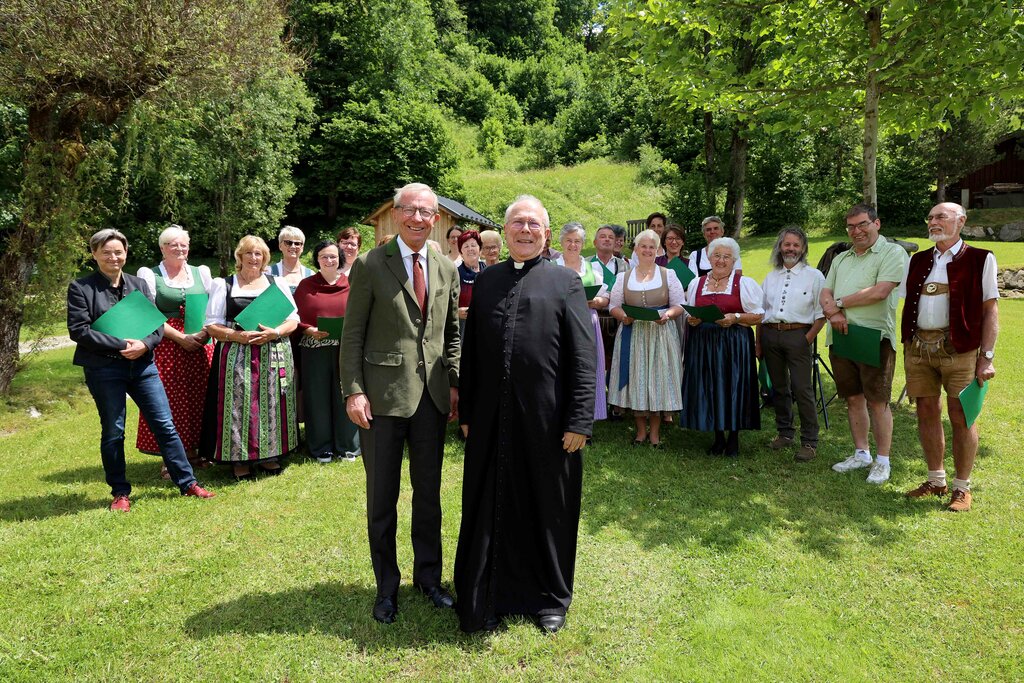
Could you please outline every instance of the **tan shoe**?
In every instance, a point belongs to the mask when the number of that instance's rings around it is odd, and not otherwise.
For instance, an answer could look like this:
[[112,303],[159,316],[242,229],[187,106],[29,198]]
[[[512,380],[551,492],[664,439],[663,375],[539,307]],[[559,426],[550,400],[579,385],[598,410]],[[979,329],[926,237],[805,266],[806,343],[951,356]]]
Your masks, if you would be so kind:
[[816,448],[808,444],[804,444],[798,450],[794,457],[797,461],[807,462],[813,460],[816,456]]
[[928,495],[943,496],[948,492],[948,487],[944,485],[942,486],[938,486],[928,481],[926,481],[915,489],[908,491],[905,495],[910,498],[920,498],[928,496]]
[[794,439],[791,437],[785,437],[779,434],[770,444],[770,448],[773,450],[779,450],[790,447],[794,444]]
[[971,510],[972,496],[970,490],[954,489],[951,498],[950,502],[947,507],[948,511],[959,512],[963,512]]

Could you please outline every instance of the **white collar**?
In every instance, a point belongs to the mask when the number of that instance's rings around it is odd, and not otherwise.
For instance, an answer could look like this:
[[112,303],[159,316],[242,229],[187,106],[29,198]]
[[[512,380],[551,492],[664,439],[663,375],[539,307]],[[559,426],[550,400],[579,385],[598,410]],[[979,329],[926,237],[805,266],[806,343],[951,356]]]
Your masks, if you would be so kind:
[[944,252],[940,252],[936,247],[934,251],[934,259],[937,260],[947,256],[951,259],[960,253],[964,246],[965,245],[961,237],[951,248]]
[[425,242],[419,251],[413,251],[402,239],[400,235],[396,239],[398,243],[401,255],[403,259],[408,257],[415,253],[420,255],[425,264],[427,257],[427,250],[431,247]]
[[787,269],[784,265],[779,271],[784,274],[787,270],[797,276],[802,270],[806,268],[808,264],[804,261],[800,261],[794,267]]

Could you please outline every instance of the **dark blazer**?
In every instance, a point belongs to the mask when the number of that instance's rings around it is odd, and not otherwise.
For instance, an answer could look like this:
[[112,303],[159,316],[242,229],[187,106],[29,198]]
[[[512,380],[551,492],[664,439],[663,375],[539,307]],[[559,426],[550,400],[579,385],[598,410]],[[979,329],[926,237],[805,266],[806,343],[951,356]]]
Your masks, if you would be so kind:
[[427,316],[424,324],[399,248],[398,240],[394,239],[386,245],[372,249],[355,261],[349,276],[350,289],[340,355],[341,388],[345,397],[359,393],[366,393],[373,414],[407,418],[415,413],[425,386],[439,411],[447,414],[450,409],[449,388],[458,386],[460,348],[458,314],[460,283],[456,269],[451,261],[428,248],[427,265],[428,295]]
[[[119,352],[127,347],[126,340],[92,330],[90,325],[119,301],[109,280],[98,271],[91,275],[73,282],[69,285],[67,297],[67,325],[70,338],[77,344],[73,359],[73,364],[85,367],[103,367],[116,360],[125,360]],[[143,279],[122,272],[122,288],[124,297],[136,290],[141,290],[151,301],[154,297]],[[151,334],[141,340],[150,350],[137,360],[143,362],[152,360],[152,350],[164,337],[163,324]]]

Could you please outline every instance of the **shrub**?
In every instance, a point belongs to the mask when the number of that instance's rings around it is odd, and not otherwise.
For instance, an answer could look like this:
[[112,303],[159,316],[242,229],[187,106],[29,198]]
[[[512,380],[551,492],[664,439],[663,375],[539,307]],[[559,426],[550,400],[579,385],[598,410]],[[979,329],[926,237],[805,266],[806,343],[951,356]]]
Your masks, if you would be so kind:
[[484,159],[485,163],[488,168],[494,169],[507,148],[503,126],[500,120],[489,116],[484,120],[479,133],[478,148]]
[[562,143],[560,133],[556,127],[545,122],[537,122],[528,128],[525,142],[526,150],[524,161],[524,168],[544,168],[556,165],[562,161],[559,155]]

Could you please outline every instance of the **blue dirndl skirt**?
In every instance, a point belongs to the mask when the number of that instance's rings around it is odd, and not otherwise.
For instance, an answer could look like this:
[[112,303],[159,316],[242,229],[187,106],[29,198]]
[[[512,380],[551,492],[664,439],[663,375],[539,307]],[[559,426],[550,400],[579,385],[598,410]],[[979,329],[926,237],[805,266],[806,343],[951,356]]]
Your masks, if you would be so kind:
[[707,322],[689,330],[686,345],[682,398],[683,407],[680,416],[680,427],[702,431],[760,430],[759,389],[753,329],[738,325],[726,328]]

